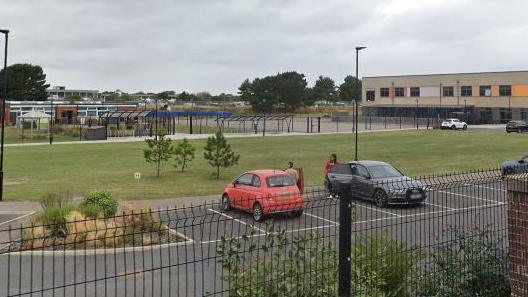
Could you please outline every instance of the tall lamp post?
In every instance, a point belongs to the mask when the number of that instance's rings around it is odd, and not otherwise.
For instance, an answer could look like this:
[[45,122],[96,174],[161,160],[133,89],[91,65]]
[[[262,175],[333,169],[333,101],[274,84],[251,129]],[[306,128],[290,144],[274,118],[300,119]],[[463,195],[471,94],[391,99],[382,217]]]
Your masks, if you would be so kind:
[[367,47],[357,47],[355,48],[356,52],[356,81],[355,96],[356,101],[355,118],[355,159],[357,162],[358,158],[358,106],[357,102],[358,104],[359,87],[358,66],[359,58],[359,51],[364,49]]
[[4,29],[0,29],[0,33],[4,33],[5,37],[4,64],[4,90],[1,103],[2,107],[1,117],[2,121],[1,126],[1,131],[0,154],[0,201],[3,201],[3,177],[4,173],[3,169],[4,141],[4,137],[5,115],[5,108],[7,93],[8,82],[7,65],[8,42],[8,38],[9,30]]

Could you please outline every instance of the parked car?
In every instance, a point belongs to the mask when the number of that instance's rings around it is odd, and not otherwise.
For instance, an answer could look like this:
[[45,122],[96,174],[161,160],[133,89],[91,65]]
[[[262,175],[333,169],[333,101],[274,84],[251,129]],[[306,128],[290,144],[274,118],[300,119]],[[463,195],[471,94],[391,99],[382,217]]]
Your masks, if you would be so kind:
[[522,121],[509,121],[506,125],[506,132],[509,133],[513,132],[522,133],[528,131],[528,125],[526,122]]
[[528,155],[518,160],[514,160],[508,161],[503,162],[501,166],[501,172],[503,176],[512,174],[527,173],[528,173]]
[[448,119],[443,121],[441,124],[441,129],[449,129],[453,130],[460,129],[466,130],[467,128],[467,123],[454,118],[450,119]]
[[378,207],[385,207],[391,204],[418,204],[424,202],[427,198],[427,193],[426,189],[421,182],[406,176],[397,169],[387,163],[378,161],[354,161],[346,163],[337,164],[332,167],[327,175],[329,191],[336,193],[340,184],[350,185],[350,189],[353,197],[373,201]]
[[304,208],[304,197],[295,183],[284,171],[276,170],[255,170],[246,172],[238,177],[231,183],[226,186],[222,195],[222,208],[226,211],[233,209],[237,209],[246,212],[252,213],[254,220],[258,222],[263,220],[267,216],[274,213],[288,213],[295,217],[301,216]]

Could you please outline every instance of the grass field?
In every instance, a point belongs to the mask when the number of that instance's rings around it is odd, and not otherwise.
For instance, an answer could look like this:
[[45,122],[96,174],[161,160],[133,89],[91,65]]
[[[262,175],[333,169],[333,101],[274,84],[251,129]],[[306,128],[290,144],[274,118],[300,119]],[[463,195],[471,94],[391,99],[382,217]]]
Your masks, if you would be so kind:
[[[90,190],[108,189],[121,199],[143,199],[194,196],[219,193],[225,184],[238,174],[248,169],[265,168],[284,168],[289,160],[304,169],[308,186],[321,185],[324,165],[329,154],[337,153],[341,161],[354,159],[353,135],[333,135],[238,138],[229,140],[234,150],[241,154],[239,165],[223,171],[218,182],[214,177],[212,168],[203,160],[203,148],[205,140],[191,141],[197,147],[196,158],[187,172],[181,173],[170,164],[165,166],[159,179],[155,175],[155,168],[144,162],[142,150],[145,146],[143,142],[128,143],[11,147],[6,148],[5,175],[5,194],[8,200],[37,200],[45,191],[67,191],[78,196]],[[505,160],[518,158],[528,153],[528,137],[524,135],[515,135],[492,133],[444,131],[410,131],[398,132],[369,133],[360,135],[360,159],[372,159],[388,161],[412,176],[495,167]],[[142,179],[138,185],[133,178],[135,172],[142,172]]]

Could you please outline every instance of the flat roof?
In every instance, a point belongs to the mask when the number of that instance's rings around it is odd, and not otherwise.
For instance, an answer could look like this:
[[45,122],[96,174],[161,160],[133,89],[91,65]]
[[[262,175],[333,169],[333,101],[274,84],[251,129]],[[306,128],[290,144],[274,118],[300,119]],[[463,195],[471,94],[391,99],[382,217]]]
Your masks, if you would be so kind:
[[[380,104],[364,105],[361,107],[368,108],[372,107],[379,108],[412,108],[416,109],[417,107],[415,103],[410,103],[408,104]],[[464,108],[464,105],[442,105],[436,104],[437,105],[429,104],[420,104],[419,103],[418,108]],[[474,107],[474,105],[465,105],[467,107]]]
[[403,77],[424,76],[438,76],[459,75],[468,75],[489,74],[499,74],[520,73],[524,73],[528,74],[528,70],[512,70],[510,71],[499,71],[477,72],[466,72],[444,73],[440,73],[418,74],[410,74],[392,75],[370,76],[364,76],[361,78],[378,78],[399,77]]

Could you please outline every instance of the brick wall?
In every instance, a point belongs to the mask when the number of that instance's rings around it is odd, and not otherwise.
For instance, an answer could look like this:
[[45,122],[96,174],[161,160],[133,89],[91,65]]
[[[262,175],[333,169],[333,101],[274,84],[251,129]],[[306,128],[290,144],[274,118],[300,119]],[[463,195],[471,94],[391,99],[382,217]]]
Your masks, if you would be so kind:
[[528,179],[525,175],[524,177],[514,177],[508,180],[508,229],[509,251],[509,261],[508,265],[512,291],[511,297],[523,297],[528,296]]

